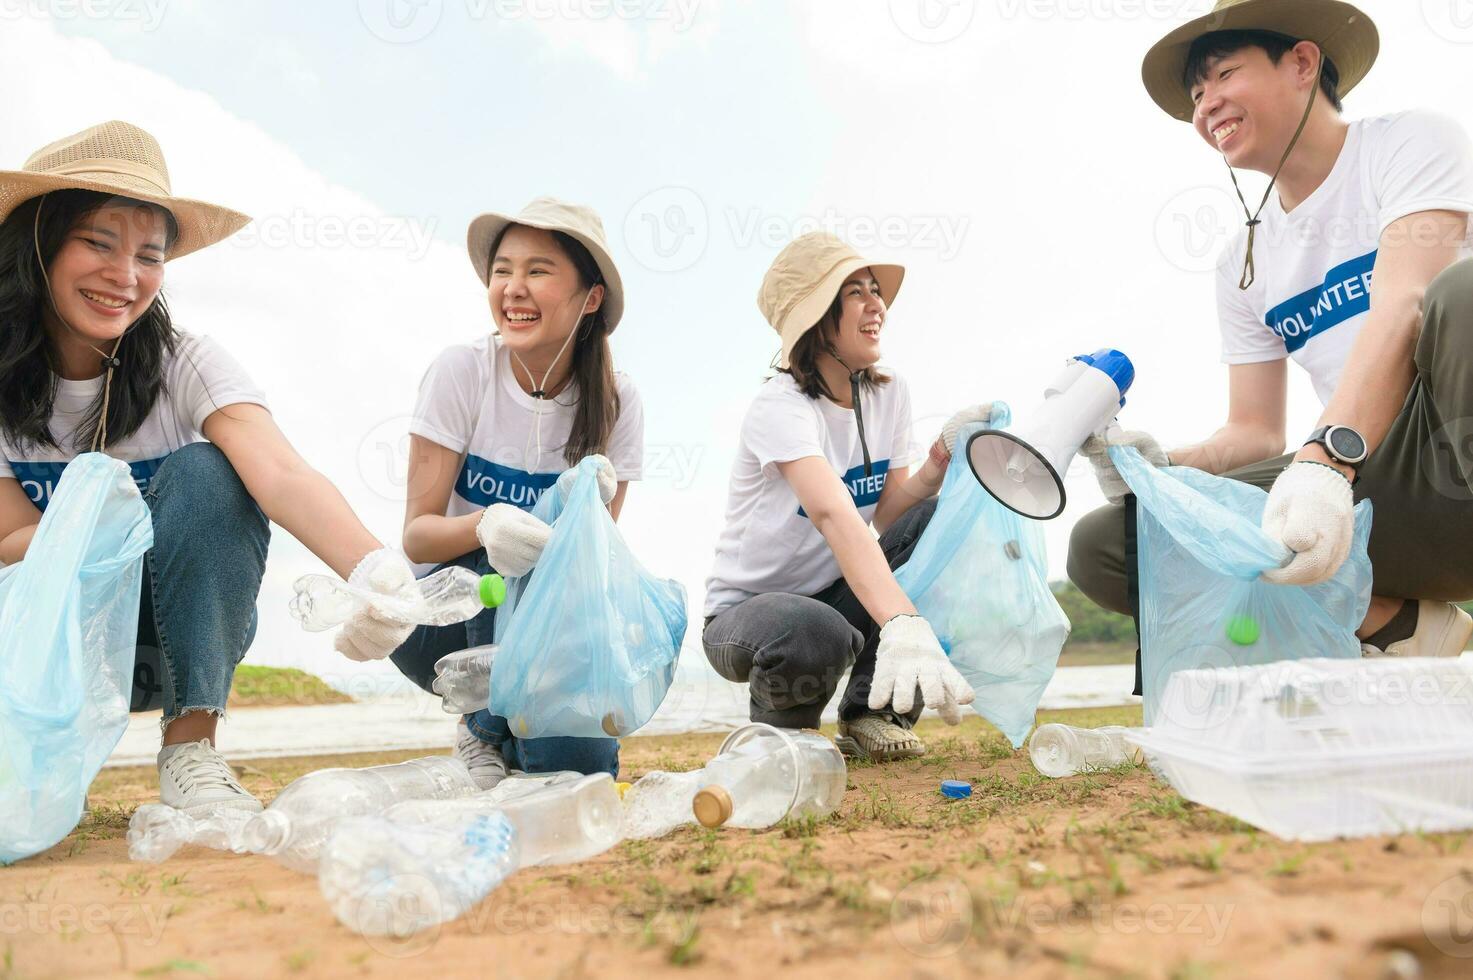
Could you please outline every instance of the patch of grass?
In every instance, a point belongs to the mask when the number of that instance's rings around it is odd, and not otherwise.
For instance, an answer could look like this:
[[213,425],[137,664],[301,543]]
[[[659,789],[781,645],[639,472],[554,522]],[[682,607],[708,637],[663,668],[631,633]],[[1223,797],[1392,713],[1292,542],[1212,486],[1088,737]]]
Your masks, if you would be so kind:
[[1283,857],[1270,868],[1267,873],[1272,876],[1291,877],[1297,875],[1310,856],[1309,852],[1305,851]]
[[332,687],[316,676],[295,668],[281,668],[246,665],[240,665],[236,670],[228,702],[229,707],[332,704],[339,703],[351,703],[354,699]]
[[315,960],[317,955],[315,951],[310,949],[300,949],[284,957],[284,964],[289,971],[295,973],[303,971]]
[[1221,841],[1214,841],[1211,846],[1201,851],[1185,853],[1183,856],[1187,863],[1202,870],[1214,873],[1222,872],[1222,858],[1226,850],[1226,844]]
[[213,971],[205,964],[195,961],[175,958],[153,966],[138,970],[136,975],[143,977],[156,976],[168,976],[178,973],[190,973],[204,975],[211,975]]
[[684,967],[694,966],[701,961],[702,955],[698,948],[700,932],[698,915],[693,913],[687,919],[685,925],[669,951],[667,959],[673,966]]

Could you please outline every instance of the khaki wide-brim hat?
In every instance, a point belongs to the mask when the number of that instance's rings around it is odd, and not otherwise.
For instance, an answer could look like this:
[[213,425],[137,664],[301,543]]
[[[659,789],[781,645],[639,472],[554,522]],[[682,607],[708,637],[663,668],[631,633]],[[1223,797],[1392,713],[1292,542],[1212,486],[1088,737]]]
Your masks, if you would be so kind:
[[1379,32],[1369,17],[1351,4],[1337,0],[1218,0],[1212,11],[1177,28],[1153,45],[1144,58],[1141,75],[1146,88],[1157,105],[1178,120],[1191,121],[1194,108],[1184,77],[1189,49],[1196,39],[1212,32],[1232,30],[1262,30],[1316,43],[1339,72],[1338,92],[1343,96],[1367,75],[1379,52]]
[[836,236],[823,232],[811,232],[796,238],[779,253],[764,276],[757,298],[758,307],[767,321],[780,335],[782,348],[779,366],[788,369],[791,351],[801,337],[818,324],[833,302],[841,286],[852,273],[868,267],[879,285],[886,307],[892,305],[904,276],[902,265],[876,263],[865,258]]
[[71,189],[94,191],[158,205],[173,214],[179,234],[165,255],[172,260],[227,238],[250,222],[249,216],[219,205],[173,196],[168,171],[159,143],[148,132],[122,121],[108,121],[53,143],[34,153],[19,171],[0,171],[0,222],[4,222],[21,203],[50,192]]
[[610,334],[622,318],[624,303],[622,281],[606,243],[603,225],[598,215],[592,208],[573,204],[549,197],[537,197],[518,214],[485,213],[474,219],[468,228],[467,245],[471,261],[483,285],[488,285],[492,244],[504,229],[514,224],[550,231],[559,231],[571,236],[589,250],[599,268],[606,294],[601,307]]

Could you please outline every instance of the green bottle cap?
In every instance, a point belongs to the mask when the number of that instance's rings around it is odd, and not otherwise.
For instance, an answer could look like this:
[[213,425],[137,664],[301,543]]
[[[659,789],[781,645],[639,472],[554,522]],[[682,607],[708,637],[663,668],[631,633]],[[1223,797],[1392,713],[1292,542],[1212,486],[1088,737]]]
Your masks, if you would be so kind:
[[479,584],[479,594],[482,604],[488,608],[495,608],[499,606],[505,601],[507,593],[505,581],[499,574],[488,574],[481,576]]
[[1259,624],[1252,616],[1245,614],[1237,614],[1230,618],[1226,627],[1227,636],[1233,643],[1242,646],[1249,646],[1255,644],[1260,637],[1261,631]]

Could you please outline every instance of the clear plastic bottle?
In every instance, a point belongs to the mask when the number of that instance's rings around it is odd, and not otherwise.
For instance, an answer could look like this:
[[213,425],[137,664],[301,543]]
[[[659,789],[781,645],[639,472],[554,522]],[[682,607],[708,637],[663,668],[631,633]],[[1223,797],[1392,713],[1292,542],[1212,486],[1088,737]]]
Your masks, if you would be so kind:
[[435,663],[436,678],[432,683],[432,690],[442,696],[442,709],[450,714],[461,715],[471,713],[486,707],[489,699],[489,690],[492,662],[497,648],[492,644],[450,653]]
[[462,567],[449,567],[419,580],[420,600],[411,602],[384,596],[351,585],[331,576],[316,574],[303,576],[294,583],[295,594],[289,604],[289,612],[308,631],[321,631],[339,626],[370,601],[384,615],[406,624],[444,626],[467,621],[485,609],[498,607],[506,598],[506,584],[499,574],[483,575]]
[[732,732],[716,756],[701,769],[684,773],[651,772],[635,783],[625,796],[626,835],[632,838],[659,837],[686,823],[698,822],[707,827],[731,826],[750,828],[769,827],[787,816],[826,815],[837,807],[846,788],[847,771],[841,754],[831,741],[816,731],[798,731],[754,723]]
[[1092,729],[1086,729],[1055,723],[1038,726],[1030,738],[1029,745],[1030,757],[1035,767],[1041,774],[1054,778],[1071,776],[1089,769],[1108,769],[1129,761],[1142,762],[1141,750],[1125,742],[1125,733],[1133,729],[1117,726],[1108,726]]
[[548,776],[510,777],[492,789],[464,799],[434,801],[420,800],[397,804],[384,814],[387,819],[403,823],[437,822],[457,815],[503,813],[518,833],[521,867],[575,863],[606,851],[623,839],[623,810],[614,780],[606,772],[585,776],[559,773]]
[[130,820],[127,835],[130,858],[135,861],[155,863],[165,860],[189,843],[239,853],[245,853],[242,837],[244,826],[254,816],[253,812],[235,809],[218,809],[198,818],[166,804],[145,804],[138,807]]
[[348,818],[339,823],[322,851],[318,872],[319,887],[339,921],[360,934],[406,937],[423,928],[457,918],[483,899],[519,866],[517,833],[508,819],[500,813],[459,812],[425,823],[403,823],[381,816]]
[[265,811],[254,815],[242,830],[242,843],[249,852],[270,855],[291,869],[309,873],[316,872],[318,856],[337,822],[343,818],[380,813],[397,802],[416,799],[451,799],[474,794],[479,790],[463,762],[447,755],[410,760],[402,763],[359,769],[338,768],[321,770],[304,775],[285,788]]

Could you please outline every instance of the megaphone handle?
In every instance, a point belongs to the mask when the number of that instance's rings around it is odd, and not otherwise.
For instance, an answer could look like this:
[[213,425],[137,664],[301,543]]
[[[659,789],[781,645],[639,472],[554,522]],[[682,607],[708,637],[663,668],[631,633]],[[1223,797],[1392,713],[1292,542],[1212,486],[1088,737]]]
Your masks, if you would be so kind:
[[1122,441],[1124,436],[1124,431],[1118,422],[1118,419],[1112,418],[1108,424],[1097,434],[1108,444],[1113,444]]

